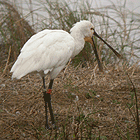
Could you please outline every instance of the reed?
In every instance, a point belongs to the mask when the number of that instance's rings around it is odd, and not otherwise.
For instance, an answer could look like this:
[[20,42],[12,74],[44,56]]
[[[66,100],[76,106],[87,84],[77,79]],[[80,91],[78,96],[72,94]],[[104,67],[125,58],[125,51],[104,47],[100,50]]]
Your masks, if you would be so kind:
[[[0,114],[0,139],[37,139],[41,140],[48,139],[75,139],[108,140],[112,139],[116,140],[120,139],[135,140],[140,138],[139,113],[140,86],[139,85],[140,82],[139,73],[140,72],[138,63],[140,43],[140,14],[134,12],[129,10],[125,7],[125,3],[122,5],[116,5],[111,0],[109,6],[103,7],[93,8],[89,0],[71,0],[67,1],[55,0],[32,0],[26,1],[28,8],[24,9],[23,7],[22,11],[26,10],[30,11],[27,15],[23,15],[19,10],[21,7],[17,4],[0,0],[0,42]],[[119,60],[101,41],[95,38],[95,43],[97,46],[99,56],[103,64],[105,72],[100,74],[97,67],[97,63],[91,46],[87,43],[85,44],[85,48],[79,55],[75,57],[71,65],[68,67],[64,77],[63,71],[57,78],[54,85],[54,89],[52,96],[52,102],[54,104],[55,117],[57,121],[56,123],[59,129],[47,131],[44,127],[44,104],[42,92],[42,83],[38,76],[34,74],[23,77],[20,81],[11,81],[9,71],[13,63],[16,59],[23,45],[34,33],[47,28],[50,29],[61,29],[69,31],[73,24],[82,19],[87,19],[93,22],[97,33],[104,39],[123,56],[123,60]],[[39,6],[39,8],[34,9],[34,6]],[[28,21],[30,16],[31,22]],[[74,99],[78,96],[78,100]],[[49,81],[48,77],[45,78]],[[18,2],[20,0],[14,0]]]

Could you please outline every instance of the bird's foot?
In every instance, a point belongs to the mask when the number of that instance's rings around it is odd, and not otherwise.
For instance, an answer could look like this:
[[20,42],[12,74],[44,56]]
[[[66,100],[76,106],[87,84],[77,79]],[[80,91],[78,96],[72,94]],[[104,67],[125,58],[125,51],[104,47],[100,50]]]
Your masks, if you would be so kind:
[[57,128],[55,124],[52,124],[52,127],[49,127],[49,125],[45,125],[45,128],[48,130],[58,129]]
[[48,126],[50,125],[45,125],[45,127],[47,130],[51,130],[52,129]]
[[54,129],[58,129],[57,128],[55,124],[52,124],[52,128]]

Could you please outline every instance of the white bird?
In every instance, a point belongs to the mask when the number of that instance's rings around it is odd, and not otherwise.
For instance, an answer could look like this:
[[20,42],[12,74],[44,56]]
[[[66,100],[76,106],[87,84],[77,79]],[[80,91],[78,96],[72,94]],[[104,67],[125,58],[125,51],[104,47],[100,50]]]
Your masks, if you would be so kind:
[[[78,54],[84,47],[85,41],[90,42],[93,46],[94,51],[98,61],[99,69],[102,70],[102,66],[100,62],[94,42],[93,37],[94,35],[101,39],[106,45],[112,49],[115,54],[119,57],[121,57],[121,55],[117,52],[108,44],[95,32],[93,24],[89,21],[83,20],[79,22],[78,22],[71,28],[70,33],[70,35],[68,32],[61,30],[50,30],[46,29],[32,36],[25,44],[21,50],[20,54],[19,55],[10,72],[12,72],[12,78],[14,78],[19,79],[28,74],[34,72],[36,72],[40,74],[43,80],[44,93],[45,109],[46,117],[46,121],[45,128],[50,129],[49,124],[48,126],[47,106],[49,107],[52,123],[54,128],[55,128],[55,124],[54,117],[51,105],[51,95],[53,82],[54,80],[60,72],[66,65],[70,58],[72,58]],[[50,81],[49,86],[47,91],[46,89],[45,83],[45,79],[44,77],[48,74],[50,77]]]

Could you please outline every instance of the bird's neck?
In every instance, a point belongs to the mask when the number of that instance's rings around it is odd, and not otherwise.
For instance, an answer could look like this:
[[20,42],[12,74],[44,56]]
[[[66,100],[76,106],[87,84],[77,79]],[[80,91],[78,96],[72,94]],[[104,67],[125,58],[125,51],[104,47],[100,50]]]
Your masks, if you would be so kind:
[[75,47],[72,57],[74,57],[78,54],[80,53],[80,52],[84,47],[85,42],[83,34],[79,31],[73,31],[72,30],[71,35],[75,40]]

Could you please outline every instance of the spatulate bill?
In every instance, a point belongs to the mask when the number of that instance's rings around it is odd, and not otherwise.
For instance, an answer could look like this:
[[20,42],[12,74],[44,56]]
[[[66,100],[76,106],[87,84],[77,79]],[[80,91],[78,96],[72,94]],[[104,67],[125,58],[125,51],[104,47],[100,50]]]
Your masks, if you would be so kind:
[[117,57],[121,59],[123,57],[114,49],[104,40],[95,32],[97,31],[94,31],[94,35],[104,42],[114,53]]
[[99,58],[97,50],[95,44],[93,36],[92,38],[93,44],[92,44],[95,55],[98,63],[99,70],[102,72],[103,72],[103,68]]

